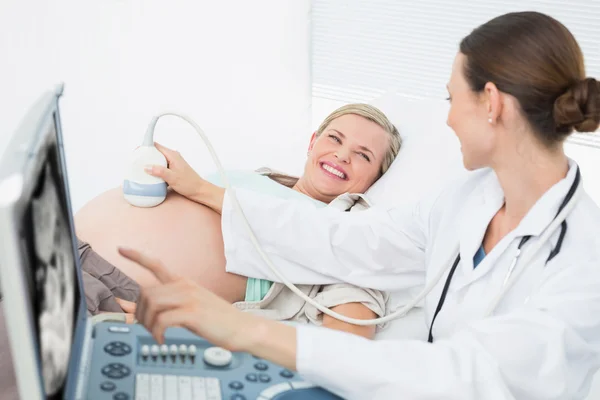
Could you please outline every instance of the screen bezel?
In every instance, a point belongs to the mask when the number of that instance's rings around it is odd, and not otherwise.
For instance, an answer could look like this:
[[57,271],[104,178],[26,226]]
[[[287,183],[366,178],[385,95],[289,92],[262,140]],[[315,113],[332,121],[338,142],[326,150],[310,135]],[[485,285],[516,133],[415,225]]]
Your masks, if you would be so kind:
[[59,90],[45,94],[31,109],[16,132],[0,162],[0,211],[0,261],[1,282],[3,289],[3,306],[5,310],[5,322],[11,346],[12,359],[20,397],[30,399],[43,399],[44,395],[40,359],[39,344],[35,329],[34,315],[29,293],[29,286],[26,269],[28,265],[21,251],[19,229],[41,170],[45,164],[49,145],[55,143],[58,157],[58,167],[66,197],[67,217],[72,239],[72,249],[75,256],[76,284],[80,295],[76,299],[74,314],[75,319],[70,358],[65,391],[65,398],[72,399],[77,386],[79,363],[87,321],[87,311],[80,272],[80,267],[74,228],[63,143],[58,100],[62,92],[62,86]]

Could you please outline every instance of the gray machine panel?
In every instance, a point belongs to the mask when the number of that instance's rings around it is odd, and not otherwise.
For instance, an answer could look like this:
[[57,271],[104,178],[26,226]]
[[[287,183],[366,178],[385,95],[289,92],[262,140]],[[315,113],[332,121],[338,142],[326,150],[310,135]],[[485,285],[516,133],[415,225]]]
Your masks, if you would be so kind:
[[[204,361],[203,353],[207,349],[213,347],[210,343],[182,328],[168,328],[165,337],[165,345],[187,346],[196,345],[196,354],[193,358],[188,354],[143,356],[141,349],[144,345],[152,346],[156,344],[149,332],[139,325],[105,322],[95,325],[94,333],[93,350],[87,393],[89,399],[100,400],[123,400],[146,399],[142,393],[136,393],[136,374],[142,374],[163,376],[217,378],[220,384],[220,400],[309,400],[332,400],[341,398],[303,380],[297,374],[268,361],[257,358],[246,353],[234,353],[231,362],[224,366],[213,366]],[[172,399],[162,384],[162,396],[152,390],[147,399]],[[194,392],[190,399],[201,399],[212,400],[217,398],[210,395],[207,390],[203,397]]]

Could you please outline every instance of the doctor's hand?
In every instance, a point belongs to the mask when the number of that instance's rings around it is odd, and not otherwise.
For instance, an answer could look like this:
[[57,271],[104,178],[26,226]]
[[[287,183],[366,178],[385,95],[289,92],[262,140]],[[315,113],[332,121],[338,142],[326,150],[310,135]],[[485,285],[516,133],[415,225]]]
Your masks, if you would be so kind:
[[125,315],[125,322],[129,324],[132,324],[136,322],[135,320],[135,316],[136,304],[137,303],[129,301],[116,297],[115,296],[115,300],[122,310]]
[[146,256],[135,250],[119,248],[119,253],[124,257],[139,264],[153,273],[160,283],[156,286],[142,288],[140,294],[137,305],[133,310],[137,321],[145,326],[159,344],[164,343],[164,334],[167,327],[176,326],[183,327],[203,337],[215,345],[234,351],[240,351],[251,346],[250,342],[256,339],[249,335],[253,326],[257,324],[255,316],[239,311],[226,301],[189,279],[185,279],[170,272],[160,261]]
[[173,274],[158,260],[146,256],[135,250],[119,248],[119,253],[124,257],[144,267],[153,273],[160,283],[153,287],[142,288],[135,311],[136,319],[150,331],[158,343],[164,343],[164,334],[167,327],[176,326],[187,328],[215,345],[234,351],[248,352],[263,359],[269,360],[291,370],[296,370],[296,328],[239,311],[226,301],[192,281]]
[[163,179],[173,190],[191,200],[207,206],[220,213],[222,209],[223,200],[225,190],[201,178],[196,172],[185,160],[180,153],[156,143],[155,147],[164,155],[167,161],[167,167],[156,165],[150,165],[145,168],[145,172],[153,176]]

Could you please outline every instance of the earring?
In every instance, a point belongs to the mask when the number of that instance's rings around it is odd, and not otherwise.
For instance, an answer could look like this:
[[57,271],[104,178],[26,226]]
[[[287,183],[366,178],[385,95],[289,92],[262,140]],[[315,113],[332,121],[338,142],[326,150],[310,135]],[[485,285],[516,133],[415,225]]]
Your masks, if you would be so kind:
[[492,122],[492,118],[489,118],[488,121],[491,125]]

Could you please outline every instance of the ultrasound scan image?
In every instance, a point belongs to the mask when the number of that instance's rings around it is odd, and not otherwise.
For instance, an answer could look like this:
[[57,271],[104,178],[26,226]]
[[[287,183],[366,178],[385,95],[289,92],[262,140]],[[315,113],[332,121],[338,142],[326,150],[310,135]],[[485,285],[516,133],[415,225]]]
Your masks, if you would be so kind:
[[32,228],[33,250],[33,283],[35,287],[34,310],[36,310],[43,381],[47,397],[51,399],[62,398],[68,367],[73,332],[75,305],[75,282],[73,250],[66,211],[64,203],[59,196],[58,175],[52,163],[48,162],[40,179],[39,185],[35,192],[31,203],[30,214]]

